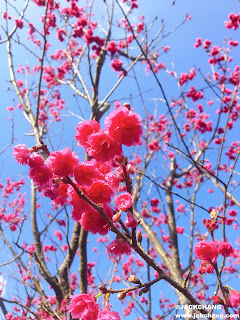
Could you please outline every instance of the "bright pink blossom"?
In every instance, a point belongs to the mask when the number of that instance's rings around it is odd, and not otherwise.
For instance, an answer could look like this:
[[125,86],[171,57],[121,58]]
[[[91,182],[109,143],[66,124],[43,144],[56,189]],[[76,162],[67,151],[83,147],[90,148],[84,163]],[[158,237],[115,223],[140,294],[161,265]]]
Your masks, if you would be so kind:
[[41,157],[38,153],[34,153],[30,156],[28,164],[31,168],[40,166],[44,165],[44,160],[42,156]]
[[[90,232],[94,234],[98,233],[102,235],[106,235],[109,231],[110,227],[106,221],[100,214],[99,212],[92,208],[85,210],[81,215],[79,222],[83,228],[85,230]],[[103,209],[110,219],[112,218],[112,211],[109,205],[103,205]]]
[[206,266],[206,272],[210,274],[213,274],[214,270],[214,269],[213,265],[209,264]]
[[64,244],[66,245],[62,245],[61,248],[62,251],[66,251],[68,249],[68,245]]
[[14,151],[13,154],[15,158],[16,161],[21,164],[24,165],[28,164],[29,159],[30,155],[30,151],[28,150],[27,146],[23,144],[19,144],[14,147]]
[[213,302],[216,304],[223,304],[223,300],[217,295],[213,295],[212,298]]
[[48,157],[46,161],[46,165],[52,169],[54,173],[55,174],[61,177],[66,176],[73,174],[75,168],[78,164],[79,163],[78,156],[68,148],[65,148],[61,151],[51,152],[49,157]]
[[75,138],[78,142],[78,145],[82,146],[87,150],[89,146],[88,139],[88,138],[91,134],[99,131],[100,130],[100,126],[98,122],[96,120],[93,120],[89,121],[84,121],[79,123],[76,128],[77,133],[75,134]]
[[225,257],[229,257],[233,252],[234,254],[234,249],[232,247],[230,243],[226,242],[220,242],[218,245],[218,250],[219,254],[220,254]]
[[58,29],[57,30],[57,35],[56,35],[59,40],[59,41],[63,42],[64,41],[64,37],[62,36],[66,36],[66,30],[61,28],[60,28]]
[[237,215],[237,211],[233,209],[231,210],[227,213],[231,216],[236,216]]
[[72,217],[74,220],[79,222],[80,218],[81,220],[81,214],[82,216],[83,212],[92,208],[87,202],[82,199],[79,198],[79,197],[72,187],[69,187],[67,191],[70,198],[69,203],[71,204],[72,208]]
[[67,203],[67,192],[69,185],[67,185],[61,182],[58,186],[58,194],[57,198],[54,199],[53,203],[56,205],[60,204],[62,206]]
[[98,203],[108,203],[111,201],[111,197],[114,194],[111,187],[105,182],[100,180],[98,180],[94,182],[87,191],[87,195],[93,202]]
[[35,5],[41,6],[45,6],[46,2],[46,0],[32,0],[37,4]]
[[163,50],[166,54],[170,49],[170,46],[164,46],[163,49]]
[[119,51],[119,48],[114,41],[110,41],[108,45],[106,46],[106,50],[110,52],[112,56],[117,52]]
[[57,229],[54,233],[54,235],[60,240],[58,241],[62,241],[63,237],[61,232],[58,230]]
[[111,160],[116,156],[118,156],[122,154],[122,150],[121,146],[106,133],[102,131],[99,131],[99,132],[91,134],[88,140],[89,144],[89,148],[86,150],[89,155],[90,156],[96,159],[97,161],[102,162],[106,162]]
[[73,319],[88,320],[96,320],[98,316],[99,309],[98,305],[93,297],[87,294],[79,294],[75,295],[71,295],[70,298],[70,304],[68,308],[70,312]]
[[23,21],[18,19],[15,19],[15,21],[16,27],[22,29],[23,27]]
[[125,107],[121,107],[112,112],[105,120],[105,124],[110,136],[116,141],[120,144],[123,144],[127,146],[139,145],[141,142],[141,137],[143,132],[139,115],[129,110]]
[[59,191],[58,186],[54,183],[53,182],[51,179],[47,184],[48,185],[40,186],[41,188],[41,192],[42,190],[44,195],[52,200],[54,200],[58,197],[59,193]]
[[111,63],[112,64],[110,64],[113,69],[113,70],[117,72],[122,70],[123,69],[122,66],[123,62],[122,61],[118,59],[114,59]]
[[201,38],[196,38],[196,43],[195,41],[194,47],[196,48],[202,45],[202,43]]
[[117,237],[114,241],[110,243],[107,247],[108,254],[109,254],[115,257],[119,257],[123,254],[130,255],[131,253],[131,248],[129,244],[122,239],[120,239]]
[[151,202],[151,206],[155,207],[158,206],[159,202],[160,203],[159,199],[155,198],[153,199],[151,199],[150,204]]
[[121,211],[125,211],[131,207],[132,203],[132,198],[131,194],[130,194],[126,192],[127,193],[124,193],[118,196],[116,196],[114,200],[116,204],[118,210]]
[[225,21],[225,26],[228,30],[229,29],[233,28],[234,30],[238,29],[240,20],[240,16],[238,12],[238,14],[230,13],[228,16],[228,17],[230,21]]
[[40,165],[42,166],[30,168],[29,172],[29,176],[33,181],[36,185],[42,188],[48,184],[49,184],[53,176],[52,171],[50,168],[45,165]]
[[185,229],[186,228],[182,227],[177,226],[176,228],[176,232],[180,234],[184,234],[183,233]]
[[112,172],[107,173],[104,177],[105,179],[105,181],[114,189],[112,190],[117,190],[119,185],[119,180],[116,174]]
[[110,310],[108,306],[104,308],[99,314],[97,320],[120,320],[120,316],[117,312],[113,311],[110,311]]
[[138,222],[137,221],[131,212],[128,212],[127,215],[125,223],[126,226],[130,228],[136,228],[138,226]]
[[94,180],[99,177],[100,174],[96,168],[96,167],[93,162],[88,161],[88,162],[78,164],[80,165],[76,167],[74,171],[74,176],[76,180],[79,185],[85,185],[87,186],[93,183]]
[[203,219],[203,223],[210,233],[211,233],[219,227],[218,224],[210,219]]
[[230,304],[231,307],[236,308],[239,306],[240,306],[240,292],[239,292],[236,290],[231,290],[229,297],[228,297]]
[[205,261],[215,262],[218,256],[218,251],[215,243],[214,242],[210,242],[202,241],[195,245],[194,250],[195,255],[201,260],[207,260]]

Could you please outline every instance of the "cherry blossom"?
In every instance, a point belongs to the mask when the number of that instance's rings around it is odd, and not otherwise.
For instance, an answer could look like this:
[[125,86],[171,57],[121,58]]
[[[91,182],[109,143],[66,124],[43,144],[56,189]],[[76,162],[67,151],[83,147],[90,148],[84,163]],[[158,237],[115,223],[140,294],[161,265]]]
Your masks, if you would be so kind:
[[70,303],[68,309],[70,312],[73,319],[90,320],[96,320],[98,316],[99,308],[95,301],[95,300],[92,296],[85,294],[79,294],[77,295],[71,295],[70,298]]

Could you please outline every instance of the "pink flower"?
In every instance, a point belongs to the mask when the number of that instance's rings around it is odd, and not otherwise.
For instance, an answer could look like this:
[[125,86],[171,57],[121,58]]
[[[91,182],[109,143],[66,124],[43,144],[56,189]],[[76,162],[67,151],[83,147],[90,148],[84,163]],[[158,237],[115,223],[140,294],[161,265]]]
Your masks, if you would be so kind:
[[117,72],[122,70],[122,66],[123,62],[122,61],[118,59],[114,59],[111,63],[112,64],[110,64],[114,71]]
[[78,156],[68,148],[66,148],[61,151],[51,152],[49,157],[48,157],[46,161],[46,165],[52,169],[54,173],[55,174],[62,177],[65,176],[71,175],[78,164],[79,163]]
[[102,162],[106,162],[111,160],[116,156],[118,156],[122,154],[122,150],[121,146],[106,133],[102,131],[100,132],[99,130],[99,132],[91,134],[88,140],[89,144],[89,148],[86,150],[89,155],[97,160],[97,161]]
[[220,242],[218,245],[218,250],[219,254],[220,254],[225,257],[229,257],[233,252],[234,254],[234,250],[231,245],[227,242]]
[[67,185],[61,182],[58,186],[58,195],[56,199],[55,198],[53,203],[56,205],[60,204],[62,206],[67,203],[67,192],[69,185]]
[[38,153],[34,153],[30,156],[28,164],[31,168],[40,166],[44,165],[44,160]]
[[63,42],[64,41],[64,37],[62,36],[66,35],[66,30],[61,28],[59,29],[57,29],[57,35],[56,35],[59,40],[59,41]]
[[99,308],[98,304],[96,304],[95,299],[91,296],[87,294],[79,294],[75,295],[71,295],[70,298],[71,299],[70,304],[68,307],[68,309],[70,312],[73,319],[88,320],[96,320],[98,316]]
[[209,242],[209,243],[205,241],[202,241],[195,245],[194,250],[195,255],[201,260],[207,260],[205,261],[215,262],[218,256],[218,251],[215,243],[213,242]]
[[223,304],[223,300],[217,295],[213,295],[212,298],[213,302],[216,304]]
[[131,207],[132,203],[132,196],[128,193],[124,193],[116,197],[114,198],[116,199],[114,199],[118,210],[121,211],[125,211]]
[[28,164],[29,159],[30,155],[30,151],[28,150],[27,146],[23,144],[19,144],[14,147],[14,151],[13,154],[15,158],[16,161],[21,164],[24,165]]
[[160,203],[159,199],[155,198],[153,199],[151,199],[150,204],[151,202],[151,206],[155,207],[158,206],[159,202]]
[[237,215],[237,211],[233,209],[234,210],[231,210],[227,213],[231,216],[236,216]]
[[113,311],[110,311],[110,310],[108,306],[104,308],[99,314],[97,320],[120,320],[120,316],[117,312]]
[[202,43],[201,38],[196,38],[196,43],[195,41],[194,47],[196,48],[202,45]]
[[[94,234],[98,233],[102,235],[106,235],[108,232],[110,228],[108,224],[105,219],[101,216],[99,212],[92,208],[85,210],[81,215],[79,222],[83,228],[85,230],[90,232]],[[110,219],[112,218],[112,211],[109,205],[103,205],[103,209]]]
[[16,27],[22,29],[23,27],[23,21],[18,19],[15,19],[15,21]]
[[32,0],[37,4],[35,5],[41,6],[45,6],[46,0]]
[[110,136],[116,141],[120,144],[123,144],[127,146],[139,145],[141,142],[141,137],[143,132],[139,115],[131,111],[129,111],[127,107],[121,107],[112,112],[105,120],[105,124]]
[[36,185],[42,188],[48,184],[49,184],[53,176],[52,171],[50,168],[44,165],[41,165],[41,166],[30,168],[29,175],[29,176],[33,181]]
[[205,267],[204,267],[200,265],[199,269],[198,270],[199,274],[204,274],[206,271]]
[[131,248],[129,244],[122,239],[117,238],[107,246],[107,250],[108,254],[109,254],[115,257],[119,257],[123,254],[130,255],[131,253]]
[[63,237],[61,232],[58,230],[57,229],[54,233],[54,235],[60,240],[58,241],[62,241]]
[[87,185],[85,186],[91,185],[96,178],[99,177],[100,174],[96,168],[96,167],[93,162],[87,161],[89,162],[84,163],[80,163],[79,166],[76,167],[74,172],[74,176],[76,180],[79,185]]
[[108,173],[104,176],[105,180],[112,188],[112,189],[116,191],[117,190],[118,190],[119,185],[119,181],[118,177],[115,173],[111,172]]
[[66,245],[62,245],[61,248],[62,251],[66,251],[68,249],[68,245],[64,244]]
[[42,192],[43,190],[43,194],[47,197],[48,197],[52,200],[54,200],[58,197],[59,193],[59,190],[57,185],[55,185],[51,180],[47,183],[48,184],[41,187],[40,185],[41,189]]
[[69,187],[67,191],[69,196],[70,196],[70,200],[69,203],[71,204],[72,208],[72,217],[74,220],[79,222],[80,219],[83,212],[92,208],[87,202],[82,199],[79,198],[79,197],[72,187]]
[[100,180],[96,180],[87,191],[87,195],[93,202],[98,203],[108,203],[111,201],[111,197],[113,194],[112,188],[105,182]]
[[184,234],[183,233],[185,229],[186,228],[182,227],[177,226],[176,228],[176,232],[180,234]]
[[126,226],[131,228],[135,228],[139,225],[138,224],[137,220],[136,220],[131,212],[129,212],[128,211],[127,216],[125,223]]
[[240,292],[239,292],[236,290],[231,290],[229,297],[229,300],[231,307],[236,308],[239,306],[240,306]]
[[214,269],[213,265],[209,264],[206,266],[206,272],[210,274],[213,274],[214,270]]
[[113,55],[120,50],[119,49],[119,48],[114,41],[110,41],[108,45],[106,46],[106,50],[110,52],[111,54],[112,55]]
[[86,121],[80,122],[76,128],[77,133],[75,134],[75,138],[78,142],[78,145],[82,146],[87,150],[89,146],[88,139],[88,138],[91,134],[99,131],[100,130],[100,126],[98,122],[95,120],[91,120],[93,121]]

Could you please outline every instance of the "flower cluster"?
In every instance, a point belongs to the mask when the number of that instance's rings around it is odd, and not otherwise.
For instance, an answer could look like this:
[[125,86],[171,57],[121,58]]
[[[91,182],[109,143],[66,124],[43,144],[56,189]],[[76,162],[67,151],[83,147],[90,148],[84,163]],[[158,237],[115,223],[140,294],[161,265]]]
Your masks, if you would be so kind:
[[207,219],[203,219],[203,223],[210,233],[211,233],[215,230],[218,229],[218,224],[215,222],[209,219],[205,220]]
[[[29,165],[29,175],[35,184],[43,194],[51,199],[56,206],[70,203],[72,207],[72,218],[81,224],[84,229],[96,234],[106,235],[109,230],[109,226],[107,222],[98,211],[96,205],[100,205],[110,220],[113,215],[111,207],[109,205],[113,196],[118,189],[120,182],[124,181],[121,165],[122,153],[122,145],[129,146],[137,145],[141,143],[141,136],[143,132],[139,115],[129,110],[129,103],[113,111],[105,120],[105,128],[101,129],[99,124],[96,120],[80,122],[76,129],[75,139],[78,141],[78,145],[84,147],[85,150],[92,159],[79,162],[78,156],[68,148],[50,153],[44,145],[30,149],[23,145],[18,145],[14,147],[14,155],[17,162],[24,165]],[[128,193],[123,193],[115,198],[117,209],[123,211],[127,211],[131,206],[131,195]],[[128,212],[125,224],[129,227],[137,227],[137,222],[130,211]],[[38,153],[42,151],[48,156],[46,160]],[[118,156],[118,162],[113,161]]]
[[195,69],[193,68],[188,72],[190,73],[182,73],[180,76],[180,86],[184,86],[182,85],[187,82],[189,80],[193,80],[193,79],[196,75]]
[[129,110],[124,106],[113,111],[105,120],[106,127],[101,130],[99,124],[95,120],[80,122],[76,128],[77,132],[74,138],[78,141],[78,145],[83,146],[88,154],[99,162],[105,162],[113,159],[114,157],[122,154],[122,150],[121,145],[129,146],[139,145],[141,142],[141,136],[143,132],[139,115]]
[[202,241],[195,245],[194,250],[195,255],[201,260],[206,261],[210,263],[215,263],[217,259],[219,254],[220,254],[225,257],[228,257],[235,252],[231,245],[227,242],[219,242],[215,241],[210,242]]
[[238,13],[239,14],[230,13],[228,17],[229,19],[229,21],[226,21],[225,24],[225,28],[229,29],[233,28],[234,30],[238,29],[240,21],[240,14]]

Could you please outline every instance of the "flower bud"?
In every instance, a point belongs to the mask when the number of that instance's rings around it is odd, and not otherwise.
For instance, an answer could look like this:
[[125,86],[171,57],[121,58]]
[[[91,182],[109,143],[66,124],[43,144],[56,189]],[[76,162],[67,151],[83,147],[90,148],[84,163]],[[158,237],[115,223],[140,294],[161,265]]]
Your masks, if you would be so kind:
[[117,213],[113,215],[112,220],[114,223],[119,222],[119,221],[121,218],[121,211],[117,212]]
[[210,233],[213,233],[214,230],[218,229],[218,224],[216,223],[212,220],[208,219],[209,220],[203,219],[203,223]]
[[129,276],[128,281],[134,284],[141,284],[141,281],[134,275],[130,275],[130,278]]
[[124,300],[126,296],[126,292],[121,292],[117,295],[118,297],[118,298],[120,301]]
[[128,158],[124,156],[118,156],[116,157],[115,158],[115,162],[119,165],[123,166],[127,166],[128,162]]
[[141,230],[138,230],[137,235],[138,242],[141,244],[142,240],[142,235]]
[[124,103],[123,106],[127,108],[129,111],[131,108],[131,107],[129,103]]

